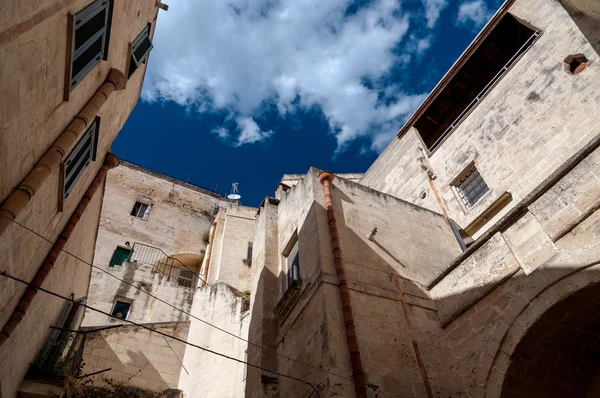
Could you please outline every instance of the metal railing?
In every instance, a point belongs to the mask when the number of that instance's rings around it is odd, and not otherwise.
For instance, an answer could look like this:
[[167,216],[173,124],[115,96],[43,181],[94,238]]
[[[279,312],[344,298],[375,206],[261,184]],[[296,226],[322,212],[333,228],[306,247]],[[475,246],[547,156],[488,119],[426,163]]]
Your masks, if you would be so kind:
[[76,331],[72,331],[58,328],[53,328],[54,335],[50,340],[46,347],[41,350],[33,362],[27,374],[27,378],[42,380],[57,381],[67,376],[76,377],[80,376],[82,364],[82,359],[85,342],[85,335],[81,334]]
[[491,89],[500,79],[516,62],[520,56],[524,54],[526,49],[534,44],[533,43],[541,34],[541,30],[536,30],[528,39],[491,80],[479,93],[450,125],[434,143],[428,150],[433,151],[438,145],[466,116],[476,105]]
[[162,249],[137,242],[133,244],[132,251],[128,260],[130,262],[149,265],[153,267],[158,272],[170,278],[175,278],[180,286],[188,288],[196,287],[198,279],[202,279],[199,275],[179,260],[166,254]]

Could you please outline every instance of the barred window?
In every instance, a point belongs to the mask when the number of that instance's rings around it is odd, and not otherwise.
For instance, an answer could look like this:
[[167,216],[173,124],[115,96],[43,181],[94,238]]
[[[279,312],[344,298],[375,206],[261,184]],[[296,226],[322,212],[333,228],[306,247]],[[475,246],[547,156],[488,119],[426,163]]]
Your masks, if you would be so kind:
[[474,206],[489,189],[479,172],[474,165],[471,165],[455,184],[455,186],[459,196],[464,204],[468,209]]
[[78,180],[87,168],[90,163],[96,160],[96,154],[98,137],[98,133],[100,121],[98,117],[96,118],[73,149],[64,162],[64,171],[63,198],[67,198],[73,189]]
[[193,285],[193,279],[194,275],[192,271],[188,270],[180,270],[178,280],[179,285],[185,287],[191,288]]

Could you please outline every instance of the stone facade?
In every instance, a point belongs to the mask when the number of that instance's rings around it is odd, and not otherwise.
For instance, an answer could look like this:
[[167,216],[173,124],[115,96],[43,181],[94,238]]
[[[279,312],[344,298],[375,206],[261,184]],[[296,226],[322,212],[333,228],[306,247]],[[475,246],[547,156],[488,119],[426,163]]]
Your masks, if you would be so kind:
[[[324,190],[314,169],[304,176],[292,176],[277,187],[276,198],[267,198],[260,207],[255,229],[249,340],[263,347],[248,346],[248,360],[264,369],[247,368],[247,397],[323,396],[414,397],[592,397],[598,395],[600,380],[599,268],[600,264],[600,117],[599,22],[594,1],[507,0],[482,34],[486,35],[507,11],[541,33],[523,55],[434,150],[428,150],[411,120],[357,183],[336,176],[331,185],[332,208],[325,210]],[[462,172],[474,163],[490,190],[467,210],[453,186]],[[346,340],[351,310],[365,382],[362,386],[354,373],[357,353]],[[298,245],[300,281],[289,285],[287,254]],[[565,71],[564,58],[581,52],[588,61],[584,70],[574,75]],[[343,264],[351,304],[343,307],[334,259]],[[337,230],[332,236],[330,216],[335,211]],[[335,253],[332,242],[341,247],[341,257]]]
[[[35,3],[3,2],[0,20],[0,89],[2,97],[0,108],[0,202],[3,225],[7,220],[6,215],[31,231],[11,222],[0,235],[0,259],[8,273],[27,281],[32,279],[101,167],[114,139],[138,101],[146,66],[142,65],[125,83],[124,76],[128,62],[130,43],[148,23],[152,23],[152,36],[158,11],[153,0],[134,2],[114,2],[111,31],[106,60],[102,60],[65,96],[70,79],[65,70],[70,61],[68,26],[70,14],[75,14],[92,2],[88,0],[65,1],[49,0]],[[23,319],[0,349],[0,386],[2,397],[14,397],[31,363],[46,342],[50,331],[49,326],[56,324],[64,308],[63,301],[39,292]],[[61,254],[43,285],[48,289],[77,299],[87,296],[91,269],[83,261],[92,262],[102,199],[102,188],[94,197],[78,223],[64,249],[73,255]],[[96,115],[101,119],[95,161],[90,163],[67,198],[62,200],[62,161],[71,153],[73,133],[78,137],[83,133],[80,126],[87,126]],[[26,288],[22,284],[1,278],[0,283],[0,323],[4,326]],[[14,189],[31,176],[28,189]]]

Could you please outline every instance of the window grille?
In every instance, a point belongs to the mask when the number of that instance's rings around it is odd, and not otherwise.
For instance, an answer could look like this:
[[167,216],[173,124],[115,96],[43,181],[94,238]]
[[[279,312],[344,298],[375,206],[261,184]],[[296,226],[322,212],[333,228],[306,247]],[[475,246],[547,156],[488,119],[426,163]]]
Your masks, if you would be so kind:
[[148,24],[131,44],[131,55],[129,64],[128,77],[131,77],[136,70],[147,60],[149,53],[152,50],[153,46],[150,40],[149,33],[150,35],[150,24]]
[[64,163],[64,174],[63,197],[67,198],[73,189],[76,183],[91,162],[96,161],[96,155],[98,135],[100,121],[98,117],[97,117],[87,130],[66,159]]
[[123,247],[117,247],[114,252],[111,258],[109,265],[110,267],[114,267],[116,265],[122,266],[124,262],[128,260],[131,253],[131,250]]
[[188,270],[180,270],[178,280],[179,285],[185,287],[191,288],[193,285],[193,279],[194,275],[192,271]]
[[475,166],[471,166],[461,179],[457,182],[455,186],[459,196],[467,208],[468,209],[474,206],[489,189],[487,185],[478,171]]
[[132,303],[116,300],[113,310],[111,314],[112,316],[117,318],[120,319],[127,319],[127,316],[130,310],[131,304]]
[[145,216],[148,209],[148,205],[140,202],[136,202],[136,203],[130,214],[135,217],[143,219]]
[[74,17],[72,39],[71,70],[71,76],[70,89],[72,90],[103,58],[106,59],[107,52],[112,9],[110,0],[97,0],[79,12]]

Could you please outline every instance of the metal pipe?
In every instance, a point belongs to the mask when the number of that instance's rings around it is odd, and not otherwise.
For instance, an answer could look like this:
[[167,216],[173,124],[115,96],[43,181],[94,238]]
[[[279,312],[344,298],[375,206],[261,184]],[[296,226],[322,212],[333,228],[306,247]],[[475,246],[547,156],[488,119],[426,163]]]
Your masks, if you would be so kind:
[[107,153],[102,166],[92,182],[57,239],[39,268],[30,285],[28,286],[12,314],[5,324],[0,334],[0,346],[7,340],[20,322],[21,322],[37,293],[37,288],[41,287],[49,274],[77,224],[81,218],[92,198],[106,177],[108,170],[119,165],[119,161],[117,157],[111,153]]
[[342,303],[342,309],[346,333],[350,354],[356,397],[359,398],[366,398],[367,396],[365,376],[363,370],[358,341],[356,334],[350,297],[349,292],[349,288],[342,257],[342,253],[336,220],[335,212],[333,206],[331,190],[331,183],[335,177],[330,171],[324,171],[319,174],[319,180],[323,185],[325,199],[332,244],[332,249],[335,261],[335,266],[339,283],[339,287]]
[[109,72],[105,82],[77,115],[25,178],[0,206],[0,236],[4,233],[13,220],[19,215],[46,180],[65,158],[71,149],[94,120],[100,109],[114,91],[124,89],[126,80],[124,74],[118,70],[113,68]]
[[217,223],[216,221],[213,221],[211,225],[210,231],[209,234],[209,240],[206,251],[206,258],[204,270],[204,275],[203,273],[204,279],[202,285],[202,287],[206,286],[207,282],[210,262],[212,249],[213,247],[213,241]]

